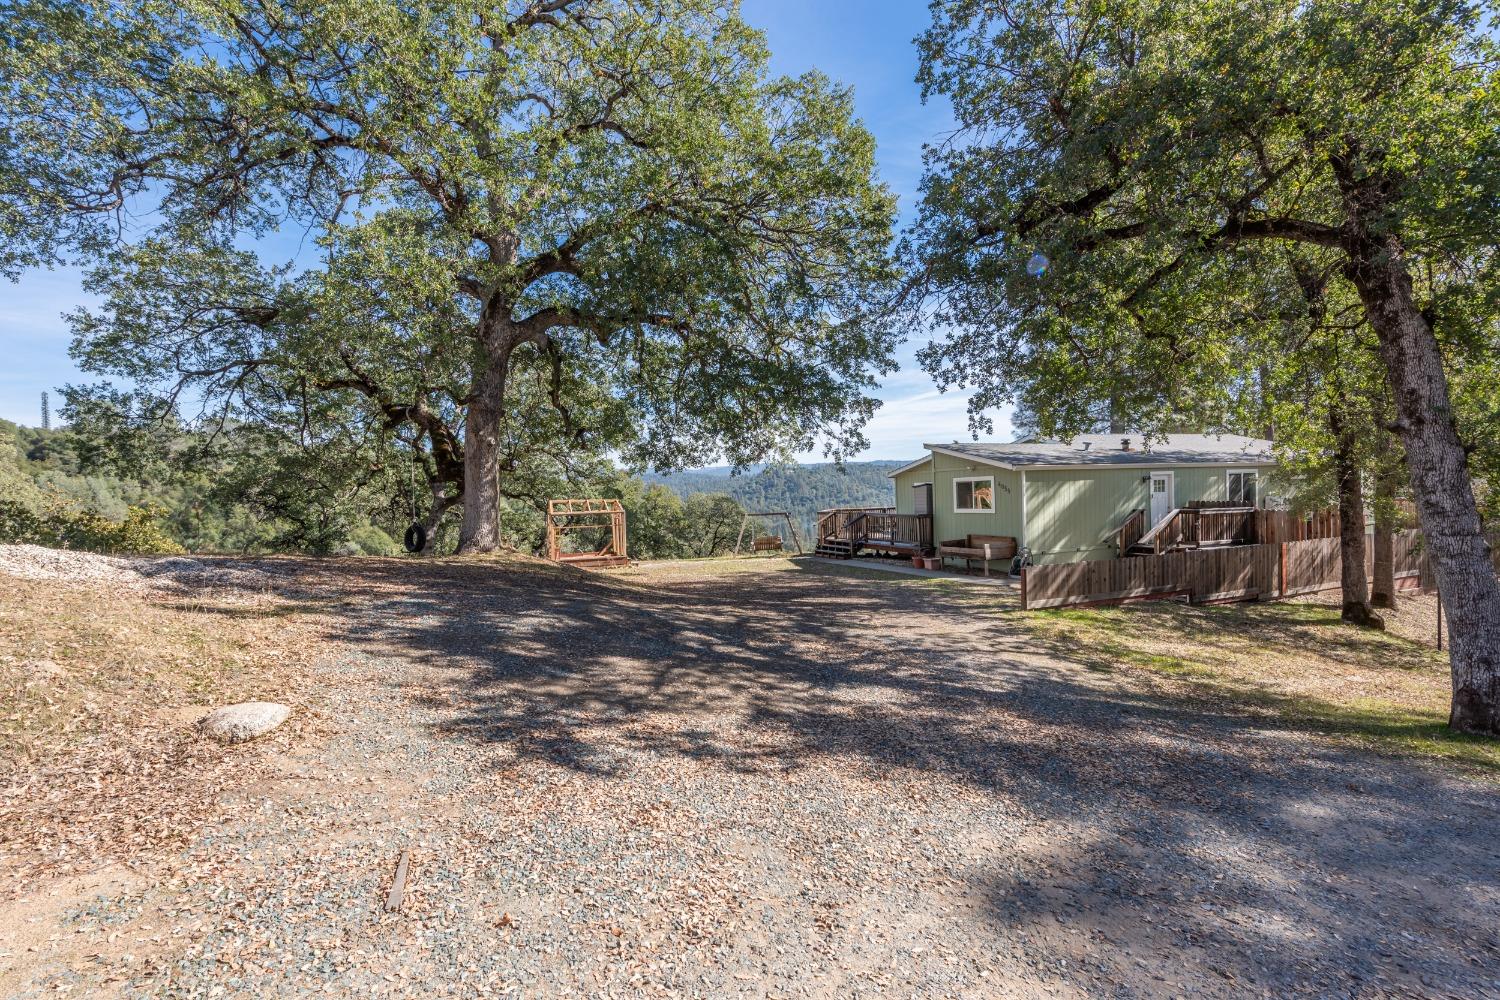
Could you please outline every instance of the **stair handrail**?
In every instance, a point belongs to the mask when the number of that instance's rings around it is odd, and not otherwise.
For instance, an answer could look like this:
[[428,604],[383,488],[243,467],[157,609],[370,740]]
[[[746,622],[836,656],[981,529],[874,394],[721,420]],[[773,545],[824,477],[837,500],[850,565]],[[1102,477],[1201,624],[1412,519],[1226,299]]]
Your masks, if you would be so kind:
[[1145,529],[1146,510],[1138,508],[1132,511],[1119,528],[1117,534],[1118,553],[1122,556],[1126,555],[1132,547],[1140,541]]
[[[1196,519],[1188,516],[1196,512],[1191,508],[1174,508],[1166,516],[1143,535],[1136,544],[1142,546],[1150,545],[1154,554],[1161,555],[1164,550],[1163,539],[1170,527],[1178,526],[1178,531],[1170,544],[1189,541],[1186,525],[1189,521],[1196,527]],[[1185,522],[1181,527],[1175,524],[1180,518]]]

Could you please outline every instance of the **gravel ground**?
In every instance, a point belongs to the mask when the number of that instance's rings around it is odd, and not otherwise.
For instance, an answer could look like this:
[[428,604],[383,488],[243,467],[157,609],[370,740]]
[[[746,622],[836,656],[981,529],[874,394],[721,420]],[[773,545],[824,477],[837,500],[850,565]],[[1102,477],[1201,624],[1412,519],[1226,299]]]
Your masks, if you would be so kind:
[[137,589],[185,590],[259,594],[271,591],[277,582],[277,571],[267,566],[221,558],[201,560],[178,556],[147,557],[139,556],[111,556],[25,544],[0,546],[0,574],[36,581],[55,581]]
[[[299,585],[359,596],[330,627],[341,651],[318,677],[334,732],[282,754],[263,780],[225,796],[220,821],[184,854],[78,897],[58,918],[71,960],[38,942],[33,975],[18,995],[287,996],[815,996],[819,997],[1500,996],[1500,801],[1495,785],[1145,693],[1122,672],[1098,673],[1059,657],[993,598],[924,581],[853,578],[770,559],[751,565],[694,564],[602,577],[461,563],[367,562],[354,579],[342,563],[302,575]],[[399,913],[381,910],[401,851],[411,852],[409,890]]]

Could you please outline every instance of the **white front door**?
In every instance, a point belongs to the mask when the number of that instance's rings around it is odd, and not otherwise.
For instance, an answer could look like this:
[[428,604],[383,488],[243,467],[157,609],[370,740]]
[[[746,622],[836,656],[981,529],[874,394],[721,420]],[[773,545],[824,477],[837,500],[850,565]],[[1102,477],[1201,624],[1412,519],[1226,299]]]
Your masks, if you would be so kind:
[[1150,476],[1150,521],[1153,526],[1160,523],[1174,507],[1174,474],[1170,472],[1153,472]]

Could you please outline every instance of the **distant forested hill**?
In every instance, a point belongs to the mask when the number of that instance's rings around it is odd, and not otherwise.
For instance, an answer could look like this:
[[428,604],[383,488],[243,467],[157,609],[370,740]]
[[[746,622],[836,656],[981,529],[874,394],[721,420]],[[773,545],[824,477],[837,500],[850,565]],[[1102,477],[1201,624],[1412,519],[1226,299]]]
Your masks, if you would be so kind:
[[893,486],[887,474],[905,463],[897,461],[872,461],[845,464],[842,469],[831,463],[767,467],[732,476],[726,467],[687,471],[664,476],[649,474],[644,477],[647,482],[664,484],[683,497],[696,493],[727,493],[749,511],[787,510],[797,522],[805,543],[813,530],[817,510],[841,506],[873,506],[893,504]]

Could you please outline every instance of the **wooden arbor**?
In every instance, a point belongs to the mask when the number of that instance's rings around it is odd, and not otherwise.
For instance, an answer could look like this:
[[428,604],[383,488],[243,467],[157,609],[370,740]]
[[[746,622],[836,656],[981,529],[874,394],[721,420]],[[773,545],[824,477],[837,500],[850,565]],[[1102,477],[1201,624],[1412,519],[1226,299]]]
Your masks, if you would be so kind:
[[[549,501],[547,520],[547,557],[556,562],[585,567],[604,567],[628,565],[625,511],[619,501],[612,499],[563,499]],[[565,532],[586,531],[599,532],[608,528],[609,538],[598,551],[564,552],[561,545]]]

